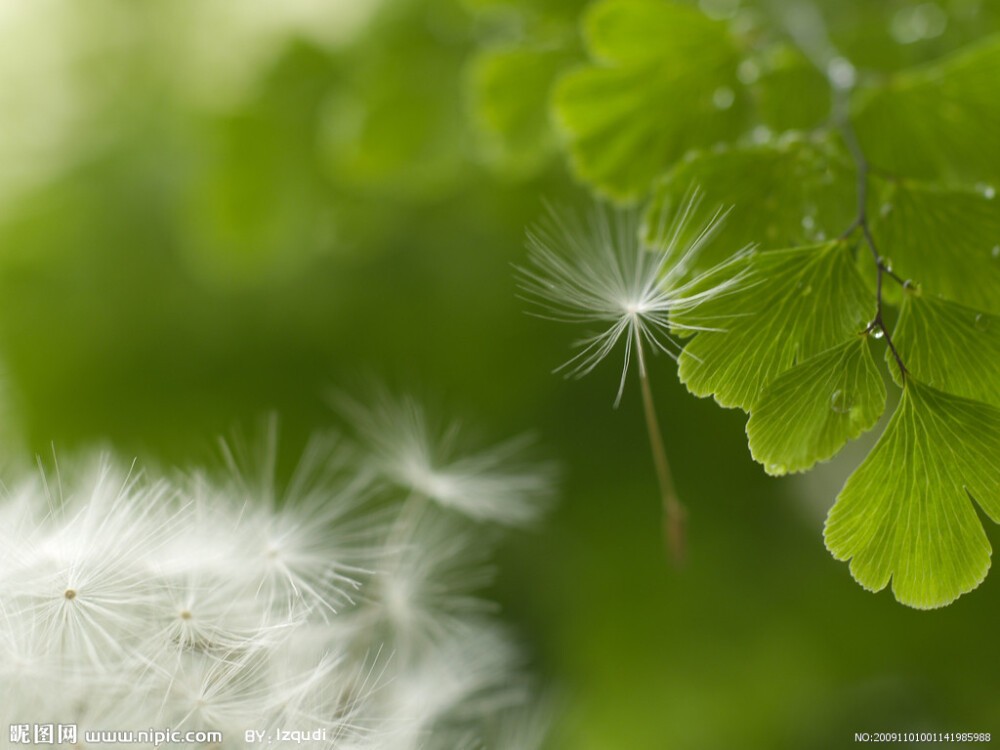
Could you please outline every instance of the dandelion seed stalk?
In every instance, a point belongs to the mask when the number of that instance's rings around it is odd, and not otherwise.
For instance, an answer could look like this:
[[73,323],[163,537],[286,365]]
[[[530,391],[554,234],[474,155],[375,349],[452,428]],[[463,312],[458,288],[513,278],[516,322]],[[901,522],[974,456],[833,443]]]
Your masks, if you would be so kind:
[[686,510],[678,499],[665,449],[653,399],[641,340],[636,334],[636,347],[639,364],[639,375],[646,422],[653,460],[656,471],[661,494],[663,517],[663,532],[668,551],[674,563],[678,565],[683,563],[685,556],[685,526]]
[[575,324],[589,324],[599,326],[573,343],[577,353],[555,370],[573,377],[584,377],[621,345],[624,351],[620,381],[614,404],[619,404],[632,360],[636,360],[651,450],[661,496],[664,542],[674,563],[681,564],[685,554],[685,511],[674,486],[649,382],[646,354],[662,352],[676,359],[683,347],[676,334],[718,329],[709,318],[681,322],[673,314],[690,310],[712,297],[733,293],[743,282],[743,274],[719,267],[697,273],[700,250],[713,238],[726,212],[719,209],[702,225],[692,225],[703,196],[693,188],[673,212],[664,214],[649,243],[640,240],[640,227],[635,213],[619,212],[611,215],[599,206],[586,223],[572,214],[562,215],[550,210],[549,220],[528,232],[529,267],[517,269],[524,298],[536,305],[540,317]]

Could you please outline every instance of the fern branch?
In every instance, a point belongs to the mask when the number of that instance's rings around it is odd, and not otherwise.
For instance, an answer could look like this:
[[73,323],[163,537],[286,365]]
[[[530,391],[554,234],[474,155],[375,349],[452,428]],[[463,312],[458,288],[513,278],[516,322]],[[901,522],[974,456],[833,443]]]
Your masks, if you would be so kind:
[[856,136],[849,114],[850,95],[854,87],[856,74],[850,62],[840,54],[829,38],[822,15],[812,3],[795,3],[786,8],[781,15],[789,32],[812,62],[827,75],[831,88],[831,123],[841,134],[855,164],[857,178],[856,185],[857,206],[854,220],[841,236],[844,240],[859,229],[872,254],[877,269],[876,294],[876,315],[865,329],[865,333],[877,332],[883,336],[899,368],[904,383],[908,371],[892,339],[883,316],[883,278],[888,276],[905,288],[913,285],[894,272],[879,251],[872,234],[867,210],[868,196],[868,178],[871,166]]

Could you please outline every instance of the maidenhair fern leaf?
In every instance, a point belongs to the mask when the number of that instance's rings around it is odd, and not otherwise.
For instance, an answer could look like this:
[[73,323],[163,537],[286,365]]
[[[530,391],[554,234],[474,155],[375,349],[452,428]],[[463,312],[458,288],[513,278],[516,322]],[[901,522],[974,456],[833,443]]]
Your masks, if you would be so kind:
[[[1000,318],[947,300],[909,293],[903,305],[893,339],[909,371],[923,382],[948,393],[1000,406]],[[891,371],[898,381],[898,373],[891,355],[887,355]],[[993,461],[1000,462],[1000,453]]]
[[[923,183],[873,178],[872,204],[873,232],[878,244],[889,258],[894,269],[903,276],[919,281],[925,292],[942,295],[1000,314],[1000,202],[990,186],[950,188]],[[898,300],[898,295],[890,294],[889,299]]]
[[814,356],[786,371],[766,387],[752,410],[746,428],[750,450],[756,460],[762,463],[769,474],[776,475],[805,470],[837,453],[847,441],[874,427],[885,408],[886,398],[885,385],[871,355],[866,334]]
[[851,574],[865,588],[877,592],[892,582],[893,593],[900,602],[923,610],[943,606],[979,585],[990,566],[991,547],[974,507],[974,501],[994,522],[1000,522],[1000,409],[945,393],[909,377],[896,412],[870,455],[847,481],[826,521],[825,544],[837,559],[850,561]]
[[750,410],[772,379],[797,363],[854,338],[863,330],[874,311],[874,300],[857,272],[846,242],[836,241],[822,245],[761,253],[750,258],[741,293],[707,298],[704,303],[671,318],[675,324],[713,328],[697,333],[679,357],[679,377],[693,394],[700,396],[714,395],[719,405]]
[[996,179],[1000,173],[1000,98],[997,94],[997,82],[1000,78],[1000,37],[994,37],[944,59],[888,77],[881,87],[862,91],[858,96],[855,125],[861,146],[872,164],[898,175],[918,178],[965,182]]
[[849,156],[829,137],[806,138],[792,135],[777,142],[719,149],[694,154],[677,165],[658,182],[645,217],[647,238],[653,245],[664,224],[662,216],[670,216],[682,202],[691,184],[698,184],[713,201],[729,209],[726,220],[701,256],[702,268],[707,268],[725,259],[736,249],[753,244],[765,249],[779,249],[820,242],[839,236],[849,225],[854,215],[855,175]]
[[819,126],[830,114],[831,93],[828,80],[806,57],[799,49],[790,44],[780,43],[771,46],[762,53],[757,60],[751,59],[744,64],[742,78],[750,83],[754,102],[765,125],[775,132],[810,129]]
[[555,76],[567,58],[567,54],[556,47],[525,47],[484,50],[473,61],[469,70],[469,83],[472,106],[476,113],[483,149],[488,160],[504,171],[516,174],[529,174],[537,170],[554,151],[555,137],[550,127],[547,108],[550,87]]
[[745,96],[737,78],[738,51],[724,24],[709,19],[694,8],[659,0],[602,0],[591,7],[584,18],[584,37],[594,63],[562,77],[553,94],[556,118],[568,135],[571,156],[577,174],[600,192],[617,199],[632,199],[645,193],[654,178],[689,149],[731,139],[745,128]]

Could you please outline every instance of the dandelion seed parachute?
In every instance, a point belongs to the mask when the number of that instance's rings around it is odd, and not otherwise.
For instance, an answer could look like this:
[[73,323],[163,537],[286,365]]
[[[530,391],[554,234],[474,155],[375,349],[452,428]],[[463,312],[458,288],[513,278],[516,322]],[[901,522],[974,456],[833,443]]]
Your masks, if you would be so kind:
[[528,232],[528,265],[517,269],[518,284],[525,298],[534,304],[539,316],[563,322],[603,326],[602,330],[580,338],[572,345],[580,351],[556,369],[573,378],[587,375],[623,341],[624,359],[615,405],[620,402],[634,347],[642,346],[676,357],[680,347],[672,335],[674,331],[718,330],[713,328],[677,324],[671,320],[671,312],[688,309],[712,296],[730,293],[741,283],[738,276],[705,288],[709,272],[689,278],[702,249],[712,238],[726,215],[719,210],[695,230],[691,226],[702,202],[699,191],[691,191],[669,225],[656,233],[661,239],[649,247],[640,240],[638,219],[634,211],[613,211],[598,205],[585,221],[573,213],[563,213],[550,209],[547,219]]
[[[550,210],[548,220],[528,233],[529,266],[517,269],[521,293],[539,309],[538,316],[564,322],[597,325],[603,328],[574,342],[578,352],[556,370],[578,378],[590,373],[623,340],[624,360],[614,404],[619,405],[634,350],[637,361],[645,415],[661,498],[665,541],[676,563],[684,560],[685,511],[676,494],[647,374],[647,353],[661,351],[675,358],[680,347],[672,335],[679,333],[721,329],[679,322],[673,314],[686,311],[716,296],[732,293],[743,283],[743,272],[719,273],[720,268],[693,275],[701,249],[714,235],[724,215],[720,210],[693,232],[690,226],[702,200],[698,190],[690,191],[668,228],[659,227],[656,236],[662,239],[649,248],[640,240],[638,223],[634,212],[620,211],[611,215],[599,205],[586,222],[571,214],[564,215]],[[743,250],[730,261],[739,264]]]
[[498,523],[508,526],[526,526],[537,520],[551,500],[554,471],[552,465],[526,462],[524,455],[531,441],[526,437],[516,438],[488,449],[459,450],[468,442],[456,422],[436,429],[421,406],[411,398],[394,398],[383,391],[372,399],[372,406],[366,407],[351,399],[335,395],[333,403],[351,422],[370,454],[372,470],[400,488],[474,520]]

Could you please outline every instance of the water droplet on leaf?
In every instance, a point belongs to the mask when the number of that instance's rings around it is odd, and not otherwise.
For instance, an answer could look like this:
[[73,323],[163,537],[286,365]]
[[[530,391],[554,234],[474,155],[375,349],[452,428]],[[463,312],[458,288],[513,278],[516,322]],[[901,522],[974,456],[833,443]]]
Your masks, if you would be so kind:
[[765,470],[769,475],[776,476],[784,476],[787,472],[787,466],[783,464],[775,463],[765,465]]
[[991,253],[992,257],[995,258],[1000,258],[1000,245],[997,245],[992,248]]
[[991,200],[995,198],[996,192],[994,186],[987,184],[981,183],[976,185],[976,188],[981,195],[987,199]]
[[835,390],[831,397],[830,408],[837,413],[845,413],[849,412],[853,405],[853,398],[846,392],[842,390]]
[[877,327],[871,331],[871,335],[876,339],[881,339],[884,334],[880,327]]
[[815,219],[809,215],[805,215],[802,219],[802,225],[805,230],[810,231],[815,228]]
[[985,331],[989,328],[990,324],[990,319],[987,315],[983,314],[977,314],[974,320],[974,324],[977,329],[981,331]]
[[880,216],[884,217],[888,216],[892,211],[894,207],[892,203],[883,203],[880,209]]
[[804,284],[800,283],[799,286],[800,291],[803,296],[811,294],[813,289],[811,284]]

